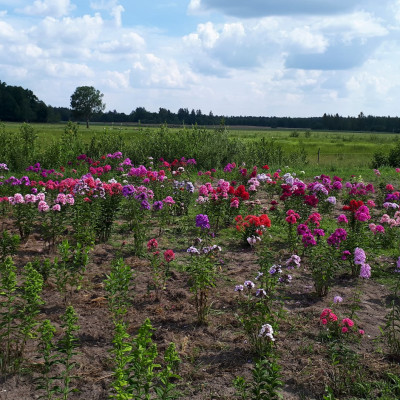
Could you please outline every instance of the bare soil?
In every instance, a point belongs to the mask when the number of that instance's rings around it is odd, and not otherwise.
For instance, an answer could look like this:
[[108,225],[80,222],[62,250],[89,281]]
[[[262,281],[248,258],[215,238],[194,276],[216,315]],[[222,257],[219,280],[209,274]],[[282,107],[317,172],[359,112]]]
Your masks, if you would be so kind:
[[[192,294],[189,290],[186,274],[174,270],[160,301],[156,300],[153,291],[147,290],[152,281],[148,261],[132,256],[129,251],[129,237],[127,243],[123,255],[126,263],[131,266],[135,274],[135,284],[133,302],[127,316],[130,334],[135,335],[139,327],[148,316],[155,330],[154,339],[161,355],[170,342],[175,342],[181,359],[180,374],[182,378],[178,384],[183,399],[203,400],[220,399],[232,399],[234,395],[233,380],[238,374],[249,378],[253,363],[253,358],[245,336],[235,316],[236,307],[234,286],[248,279],[254,279],[258,269],[256,254],[247,247],[224,250],[225,263],[217,287],[210,295],[212,306],[207,325],[198,326]],[[361,355],[360,360],[366,379],[374,379],[387,371],[400,374],[399,362],[388,358],[379,328],[383,326],[386,307],[391,299],[390,293],[385,286],[372,279],[361,283],[345,274],[338,277],[327,298],[316,298],[310,273],[303,267],[293,273],[292,283],[280,289],[286,314],[276,338],[284,385],[282,391],[283,399],[321,399],[326,385],[331,385],[334,371],[328,356],[326,343],[320,340],[321,327],[319,317],[322,309],[330,305],[334,295],[341,295],[345,301],[337,309],[342,319],[348,315],[348,303],[357,285],[362,291],[360,309],[357,313],[357,324],[366,331],[362,341],[349,344]],[[108,310],[103,282],[110,270],[110,263],[121,248],[114,244],[97,244],[91,254],[82,289],[70,295],[70,302],[79,316],[79,354],[75,360],[78,364],[73,383],[79,392],[70,395],[70,399],[101,400],[109,398],[113,364],[109,351],[112,346],[113,324]],[[29,346],[25,355],[26,361],[22,373],[0,376],[0,400],[26,400],[39,398],[40,392],[35,390],[34,378],[39,374],[42,362],[38,357],[33,341]],[[60,317],[65,312],[65,304],[50,279],[44,290],[43,297],[45,302],[39,319],[50,319],[57,328],[57,337],[61,336]],[[55,256],[45,252],[37,236],[33,235],[22,247],[15,259],[16,266],[21,267],[35,256],[48,257]],[[187,257],[185,248],[176,248],[177,262],[182,261]],[[390,260],[375,260],[370,264],[387,266]],[[282,261],[289,255],[282,249]]]

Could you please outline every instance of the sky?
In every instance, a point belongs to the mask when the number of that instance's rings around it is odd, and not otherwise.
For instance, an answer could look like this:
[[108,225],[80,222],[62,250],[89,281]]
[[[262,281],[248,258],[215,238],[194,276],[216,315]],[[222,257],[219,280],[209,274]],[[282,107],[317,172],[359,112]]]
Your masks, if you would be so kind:
[[175,113],[181,108],[200,110],[207,114],[231,116],[235,115],[304,117],[321,116],[325,113],[356,116],[362,111],[365,115],[400,116],[400,0],[129,0],[0,0],[0,82],[28,89],[48,105],[69,108],[71,95],[78,86],[92,86],[102,92],[106,110],[130,113],[138,107],[145,107],[148,111],[157,112],[161,106]]

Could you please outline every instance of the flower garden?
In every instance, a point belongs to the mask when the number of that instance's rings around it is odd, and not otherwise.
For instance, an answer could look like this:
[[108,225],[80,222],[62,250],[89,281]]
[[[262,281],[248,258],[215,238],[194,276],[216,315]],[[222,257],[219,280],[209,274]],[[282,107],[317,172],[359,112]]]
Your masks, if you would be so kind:
[[400,192],[398,170],[374,171],[368,181],[361,176],[338,176],[325,173],[310,177],[298,169],[280,166],[227,163],[204,170],[191,154],[174,159],[148,157],[141,163],[134,162],[120,150],[94,157],[78,153],[65,164],[44,169],[39,162],[27,166],[23,173],[9,170],[8,164],[1,163],[0,204],[2,231],[0,238],[0,399],[319,399],[400,399]]

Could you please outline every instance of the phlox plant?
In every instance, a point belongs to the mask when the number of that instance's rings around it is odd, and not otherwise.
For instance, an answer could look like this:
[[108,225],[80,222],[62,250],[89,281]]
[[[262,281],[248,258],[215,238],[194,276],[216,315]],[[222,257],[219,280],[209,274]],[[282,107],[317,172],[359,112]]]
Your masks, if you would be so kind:
[[261,238],[267,228],[271,227],[271,221],[267,214],[263,214],[259,216],[253,215],[248,215],[243,218],[243,216],[239,215],[235,217],[236,225],[236,230],[241,233],[243,243],[248,243],[247,238],[254,236],[255,237],[257,236]]
[[173,209],[175,216],[187,215],[190,208],[194,201],[195,197],[194,193],[195,191],[195,187],[191,181],[184,181],[174,180],[172,184],[172,196],[175,202]]
[[261,357],[255,361],[254,367],[252,370],[251,380],[247,382],[245,378],[240,376],[235,378],[234,383],[233,381],[236,390],[235,397],[244,400],[261,400],[265,399],[274,400],[282,399],[282,396],[278,389],[283,386],[283,382],[281,379],[281,374],[280,372],[281,368],[277,362],[276,356],[271,358]]
[[320,315],[320,323],[322,327],[323,331],[323,335],[326,339],[330,340],[337,339],[349,341],[355,339],[362,337],[364,334],[364,330],[358,328],[354,320],[349,318],[345,318],[339,319],[335,312],[328,308],[324,308]]
[[112,314],[114,321],[120,321],[126,313],[133,297],[132,290],[133,278],[134,276],[131,267],[124,262],[123,258],[116,258],[111,264],[111,270],[105,281],[105,288],[107,295],[108,307]]
[[42,212],[40,208],[39,209],[40,233],[43,240],[49,245],[49,249],[53,249],[59,238],[66,230],[66,226],[68,219],[69,209],[70,205],[73,205],[75,201],[71,194],[67,195],[60,193],[55,200],[53,206],[46,207]]
[[37,319],[42,303],[41,295],[43,284],[43,280],[40,274],[28,263],[24,268],[24,281],[19,287],[17,281],[16,268],[11,258],[7,257],[5,261],[0,264],[0,291],[1,295],[0,302],[1,317],[0,322],[0,369],[4,371],[18,369],[23,361],[23,355],[26,344],[29,339],[34,337],[34,331],[37,324]]
[[397,261],[396,266],[394,270],[395,283],[392,288],[393,298],[390,304],[390,308],[385,317],[385,325],[383,331],[385,340],[391,351],[393,355],[400,356],[400,306],[398,301],[395,301],[399,298],[400,290],[400,256]]
[[[237,300],[238,308],[238,312],[236,316],[242,325],[249,339],[253,352],[260,356],[267,356],[273,354],[274,344],[275,339],[273,335],[278,329],[279,322],[283,315],[283,309],[276,292],[279,284],[288,284],[292,279],[291,275],[283,271],[283,268],[279,265],[270,266],[271,253],[264,245],[259,251],[259,260],[260,270],[256,278],[258,288],[256,288],[256,284],[250,280],[245,281],[243,285],[236,285],[235,290],[238,294]],[[299,265],[301,259],[297,256],[293,255],[287,262],[287,268],[292,269],[295,261]]]
[[63,370],[60,377],[62,383],[61,387],[57,387],[57,392],[61,394],[61,400],[68,400],[70,393],[74,392],[77,390],[71,387],[73,376],[72,371],[78,366],[74,359],[77,354],[76,349],[78,345],[78,340],[76,335],[80,328],[77,324],[78,320],[78,315],[72,306],[68,306],[64,314],[61,318],[62,321],[61,326],[64,332],[63,335],[59,341],[56,349],[58,353],[57,363],[63,365]]
[[74,207],[70,208],[71,214],[71,223],[73,230],[73,237],[75,241],[80,243],[84,246],[90,246],[94,245],[95,241],[96,234],[95,230],[95,226],[93,222],[95,219],[95,210],[89,198],[81,196],[75,196],[75,202]]
[[325,241],[320,241],[317,245],[309,247],[308,255],[309,259],[308,264],[311,270],[313,280],[316,293],[319,297],[323,297],[327,295],[330,287],[332,285],[334,274],[338,270],[340,263],[340,245],[336,241],[330,245],[329,239],[332,235]]
[[160,299],[160,295],[166,288],[166,282],[170,274],[170,270],[171,262],[175,259],[175,255],[173,250],[169,249],[164,251],[162,255],[158,248],[158,242],[154,239],[150,239],[147,245],[148,253],[148,259],[149,259],[152,271],[153,283],[157,301]]
[[[196,201],[197,205],[203,214],[207,214],[209,217],[211,222],[211,226],[214,231],[218,231],[220,227],[230,223],[234,217],[240,213],[240,210],[243,203],[244,191],[244,186],[242,185],[235,190],[233,186],[227,181],[220,179],[217,184],[216,189],[208,182],[200,186],[199,191],[199,196]],[[246,199],[250,198],[246,191],[247,196]],[[238,189],[243,187],[242,192]]]
[[114,361],[114,367],[113,380],[111,384],[112,392],[110,396],[111,399],[122,400],[142,399],[147,400],[154,399],[171,400],[179,398],[180,394],[175,390],[176,384],[171,381],[181,378],[177,374],[180,361],[178,354],[173,343],[169,345],[164,354],[164,366],[155,362],[159,352],[156,345],[152,340],[152,331],[154,330],[149,319],[146,319],[139,329],[136,337],[131,338],[127,331],[127,327],[123,322],[118,322],[115,327],[115,333],[113,341],[113,348],[111,351]]
[[237,299],[238,309],[237,318],[241,324],[249,340],[253,352],[259,356],[272,354],[275,340],[274,335],[278,325],[277,315],[273,311],[271,301],[267,293],[263,288],[255,289],[255,284],[248,280],[242,285],[237,285],[234,290],[239,293]]
[[18,250],[20,243],[20,236],[16,234],[12,235],[6,230],[4,230],[0,238],[0,262],[4,262],[7,257],[8,256],[12,256],[16,254]]
[[[12,210],[12,215],[19,232],[20,236],[22,240],[27,240],[33,229],[37,216],[37,205],[36,203],[37,199],[34,195],[31,202],[31,200],[26,201],[24,196],[20,193],[16,193],[15,195],[9,198],[9,203],[13,205]],[[29,200],[31,197],[28,197]]]
[[285,220],[287,223],[287,238],[291,252],[294,252],[296,248],[296,232],[295,228],[297,225],[300,219],[300,215],[298,213],[291,209],[290,209],[286,212],[286,216]]
[[52,270],[55,276],[57,289],[64,299],[65,303],[67,299],[67,289],[71,292],[74,290],[79,290],[81,287],[81,282],[89,260],[89,253],[90,249],[89,247],[85,247],[78,243],[74,246],[70,244],[68,240],[64,240],[58,247],[58,249],[60,256],[55,258],[54,261]]
[[127,223],[129,231],[133,232],[134,241],[133,248],[135,254],[139,256],[144,254],[144,245],[146,238],[146,234],[151,215],[151,206],[149,202],[153,199],[154,193],[149,189],[144,186],[125,185],[122,189],[122,194],[124,198],[121,204],[121,216]]
[[96,204],[95,222],[95,230],[97,239],[101,242],[105,242],[109,239],[113,225],[120,207],[122,186],[116,182],[109,184],[103,184],[105,194],[104,196],[100,196],[92,200]]
[[357,247],[362,247],[365,239],[365,235],[363,233],[364,228],[366,228],[368,222],[371,218],[370,211],[368,207],[364,203],[361,199],[358,201],[354,199],[351,199],[348,205],[343,206],[343,211],[347,211],[349,216],[348,220],[349,224],[348,234],[349,234],[347,247],[351,252]]
[[189,261],[185,268],[189,278],[190,291],[194,293],[194,298],[197,317],[197,321],[200,325],[206,323],[210,307],[209,300],[209,294],[216,285],[216,282],[218,274],[218,268],[220,264],[220,259],[218,254],[221,250],[219,246],[213,245],[198,249],[192,246],[187,251],[190,255]]

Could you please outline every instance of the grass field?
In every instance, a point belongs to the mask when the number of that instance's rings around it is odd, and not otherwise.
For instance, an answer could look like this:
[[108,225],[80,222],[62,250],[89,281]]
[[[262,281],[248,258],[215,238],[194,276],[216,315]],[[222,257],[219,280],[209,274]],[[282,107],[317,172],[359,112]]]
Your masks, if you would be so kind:
[[[307,154],[308,167],[315,167],[321,166],[333,170],[347,167],[358,168],[369,168],[374,153],[379,152],[387,153],[389,149],[393,147],[400,137],[398,134],[386,133],[319,131],[284,129],[263,129],[251,127],[227,127],[228,137],[247,143],[255,142],[261,140],[271,141],[280,146],[285,153],[295,152],[301,150]],[[160,131],[160,126],[145,126],[122,124],[98,124],[92,123],[89,129],[85,128],[84,124],[79,125],[79,132],[84,143],[89,143],[92,137],[107,132],[119,134],[127,143],[132,140],[145,140],[149,133]],[[57,124],[32,124],[38,136],[37,144],[41,147],[45,146],[60,139],[65,127],[65,123]],[[6,132],[17,132],[22,124],[19,123],[5,123]],[[170,132],[179,132],[183,128],[168,128]],[[190,130],[195,128],[187,126],[183,129]]]

